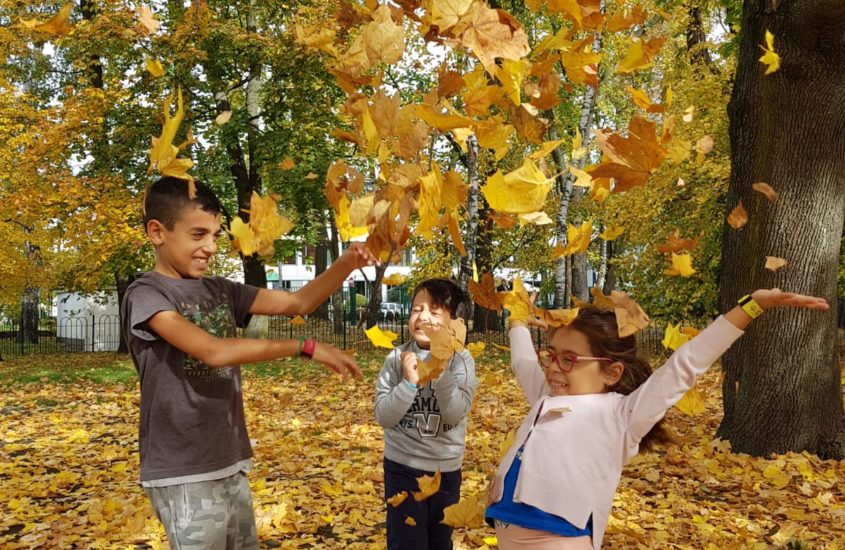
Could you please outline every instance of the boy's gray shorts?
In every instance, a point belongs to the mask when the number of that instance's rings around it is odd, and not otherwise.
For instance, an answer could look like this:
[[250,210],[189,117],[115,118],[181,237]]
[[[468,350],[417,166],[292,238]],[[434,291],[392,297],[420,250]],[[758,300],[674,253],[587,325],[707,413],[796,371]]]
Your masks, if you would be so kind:
[[157,516],[165,528],[169,544],[173,550],[201,549],[205,550],[258,549],[258,542],[250,489],[245,472],[239,472],[231,476],[218,480],[197,482],[163,487],[145,487]]

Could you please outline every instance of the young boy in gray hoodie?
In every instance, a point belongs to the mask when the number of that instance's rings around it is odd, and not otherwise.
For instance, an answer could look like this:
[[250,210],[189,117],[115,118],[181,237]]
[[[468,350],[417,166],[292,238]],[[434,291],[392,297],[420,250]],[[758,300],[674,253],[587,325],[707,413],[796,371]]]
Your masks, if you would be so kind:
[[[412,340],[394,349],[387,357],[377,380],[375,403],[375,417],[384,430],[384,456],[385,500],[406,490],[408,497],[397,506],[387,505],[387,548],[405,550],[452,549],[452,528],[441,523],[444,508],[458,502],[460,497],[461,468],[465,445],[467,417],[478,385],[473,358],[465,349],[453,355],[448,366],[438,378],[424,385],[418,385],[417,360],[428,360],[430,341],[422,328],[427,324],[445,324],[461,315],[466,305],[467,297],[457,284],[447,279],[438,278],[425,280],[415,288],[409,324]],[[431,475],[441,470],[441,485],[437,493],[418,503],[411,494],[419,490],[417,477]]]

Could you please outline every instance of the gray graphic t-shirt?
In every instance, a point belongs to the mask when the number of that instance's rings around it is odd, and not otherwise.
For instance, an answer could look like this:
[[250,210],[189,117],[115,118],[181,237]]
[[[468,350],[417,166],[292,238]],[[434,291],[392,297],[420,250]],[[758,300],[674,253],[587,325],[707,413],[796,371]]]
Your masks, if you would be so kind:
[[175,311],[216,337],[235,337],[237,328],[246,326],[250,318],[249,310],[258,292],[258,288],[233,282],[221,277],[206,277],[198,279],[175,279],[151,271],[131,284],[126,293],[122,306],[122,321],[130,352],[141,381],[141,400],[139,442],[142,481],[146,481],[213,472],[233,465],[253,456],[244,418],[240,367],[236,365],[212,368],[167,343],[148,326],[149,319],[160,311]]

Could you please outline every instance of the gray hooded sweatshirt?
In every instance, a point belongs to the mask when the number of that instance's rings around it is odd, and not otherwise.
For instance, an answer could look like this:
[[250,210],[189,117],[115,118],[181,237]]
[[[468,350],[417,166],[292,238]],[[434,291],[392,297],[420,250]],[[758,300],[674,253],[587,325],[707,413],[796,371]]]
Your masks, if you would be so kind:
[[412,340],[396,348],[389,354],[377,379],[375,402],[375,418],[384,429],[384,454],[387,459],[417,469],[434,472],[438,469],[444,472],[456,471],[461,468],[465,445],[467,418],[478,384],[476,377],[474,360],[467,349],[453,355],[451,361],[440,377],[419,387],[415,390],[405,383],[401,364],[401,352],[408,351],[415,353],[424,360],[428,360],[429,351],[422,349]]

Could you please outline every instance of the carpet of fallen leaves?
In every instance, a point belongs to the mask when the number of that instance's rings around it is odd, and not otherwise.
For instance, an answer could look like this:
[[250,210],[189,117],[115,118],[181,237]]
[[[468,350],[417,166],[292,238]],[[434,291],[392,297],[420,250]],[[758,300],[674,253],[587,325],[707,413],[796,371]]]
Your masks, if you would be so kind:
[[[132,367],[125,357],[106,354],[8,359],[0,365],[0,380],[6,389],[0,399],[3,428],[0,449],[0,548],[167,548],[166,540],[138,483],[137,433],[138,387]],[[715,368],[700,383],[708,402],[705,414],[692,418],[671,410],[667,420],[677,435],[677,445],[641,455],[627,469],[618,491],[605,542],[605,548],[845,548],[845,462],[823,461],[809,454],[789,454],[766,460],[728,453],[725,444],[712,440],[722,411]],[[255,467],[250,476],[262,548],[384,548],[384,526],[381,430],[372,417],[373,382],[383,359],[382,354],[358,352],[366,373],[363,380],[345,381],[293,360],[246,368],[244,390],[249,425],[255,452]],[[489,350],[477,359],[481,387],[471,415],[464,471],[464,495],[482,495],[509,432],[517,426],[526,408],[501,352]],[[488,527],[455,530],[456,548],[485,548],[494,532]]]

